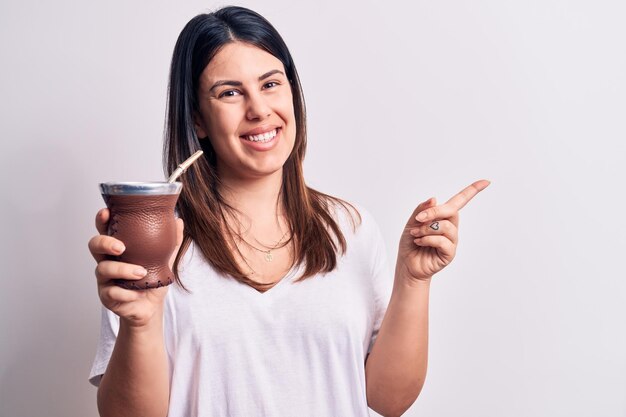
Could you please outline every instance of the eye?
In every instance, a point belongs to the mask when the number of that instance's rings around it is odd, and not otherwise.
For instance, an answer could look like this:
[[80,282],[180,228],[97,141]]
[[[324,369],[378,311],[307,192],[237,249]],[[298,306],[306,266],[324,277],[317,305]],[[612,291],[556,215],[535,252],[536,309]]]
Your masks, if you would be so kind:
[[233,97],[241,94],[241,92],[235,89],[230,89],[232,90],[226,90],[219,94],[218,97],[218,98],[227,97]]
[[276,87],[280,85],[278,82],[274,81],[270,81],[270,82],[265,83],[263,87],[265,89],[272,88]]

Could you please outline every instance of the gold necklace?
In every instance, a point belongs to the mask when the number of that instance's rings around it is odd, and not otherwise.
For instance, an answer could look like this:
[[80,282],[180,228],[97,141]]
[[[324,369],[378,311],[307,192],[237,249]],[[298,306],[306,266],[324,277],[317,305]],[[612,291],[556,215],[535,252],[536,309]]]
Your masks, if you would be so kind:
[[285,244],[281,246],[281,244],[286,236],[290,231],[286,231],[275,246],[269,247],[263,244],[253,237],[255,241],[261,244],[266,249],[261,249],[255,246],[250,243],[240,234],[231,229],[230,226],[228,226],[232,233],[239,237],[240,240],[250,247],[260,252],[265,254],[264,259],[268,262],[273,262],[273,257],[272,252],[273,250],[281,248],[285,246]]
[[[280,245],[287,234],[288,232],[287,230],[280,239],[275,246],[271,247],[265,247],[265,249],[262,249],[258,248],[250,243],[241,236],[240,237],[244,243],[245,243],[252,248],[256,250],[265,254],[264,258],[265,258],[266,262],[272,262],[273,260],[272,250],[278,249],[284,247],[285,245],[280,246]],[[259,241],[255,239],[257,242]]]

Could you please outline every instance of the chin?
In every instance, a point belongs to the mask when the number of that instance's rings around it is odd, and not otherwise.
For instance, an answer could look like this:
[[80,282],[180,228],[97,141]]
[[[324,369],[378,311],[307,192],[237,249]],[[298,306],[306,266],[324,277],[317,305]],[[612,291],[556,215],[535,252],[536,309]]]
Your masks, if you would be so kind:
[[282,171],[284,164],[280,165],[273,165],[269,166],[257,167],[253,170],[257,176],[269,176],[274,175],[279,172],[282,173]]
[[261,160],[257,160],[253,168],[255,171],[260,172],[267,174],[272,174],[278,171],[282,170],[290,154],[284,155],[267,155],[267,157]]

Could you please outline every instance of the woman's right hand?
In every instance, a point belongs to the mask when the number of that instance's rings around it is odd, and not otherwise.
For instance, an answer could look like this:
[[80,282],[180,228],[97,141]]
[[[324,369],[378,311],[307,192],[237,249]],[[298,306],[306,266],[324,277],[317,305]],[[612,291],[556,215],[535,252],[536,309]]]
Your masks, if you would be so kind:
[[[88,246],[93,257],[98,263],[95,272],[100,300],[105,307],[119,316],[121,320],[125,320],[132,327],[142,327],[148,325],[157,314],[162,312],[163,302],[167,293],[168,287],[164,287],[145,290],[130,290],[119,287],[114,283],[115,279],[139,280],[146,274],[146,270],[141,266],[106,259],[106,255],[116,256],[122,254],[125,249],[123,242],[113,237],[107,235],[107,227],[110,213],[107,208],[101,210],[97,213],[95,223],[99,234],[90,239]],[[183,223],[182,219],[177,219],[177,244],[169,263],[171,269],[183,237]]]

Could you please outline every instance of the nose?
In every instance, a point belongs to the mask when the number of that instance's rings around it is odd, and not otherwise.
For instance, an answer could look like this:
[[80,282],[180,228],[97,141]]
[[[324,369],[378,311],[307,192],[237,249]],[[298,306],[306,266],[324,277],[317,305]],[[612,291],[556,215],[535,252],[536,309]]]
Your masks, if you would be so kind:
[[270,116],[271,112],[271,108],[266,100],[261,93],[254,93],[248,95],[248,101],[247,105],[246,116],[248,120],[262,120]]

